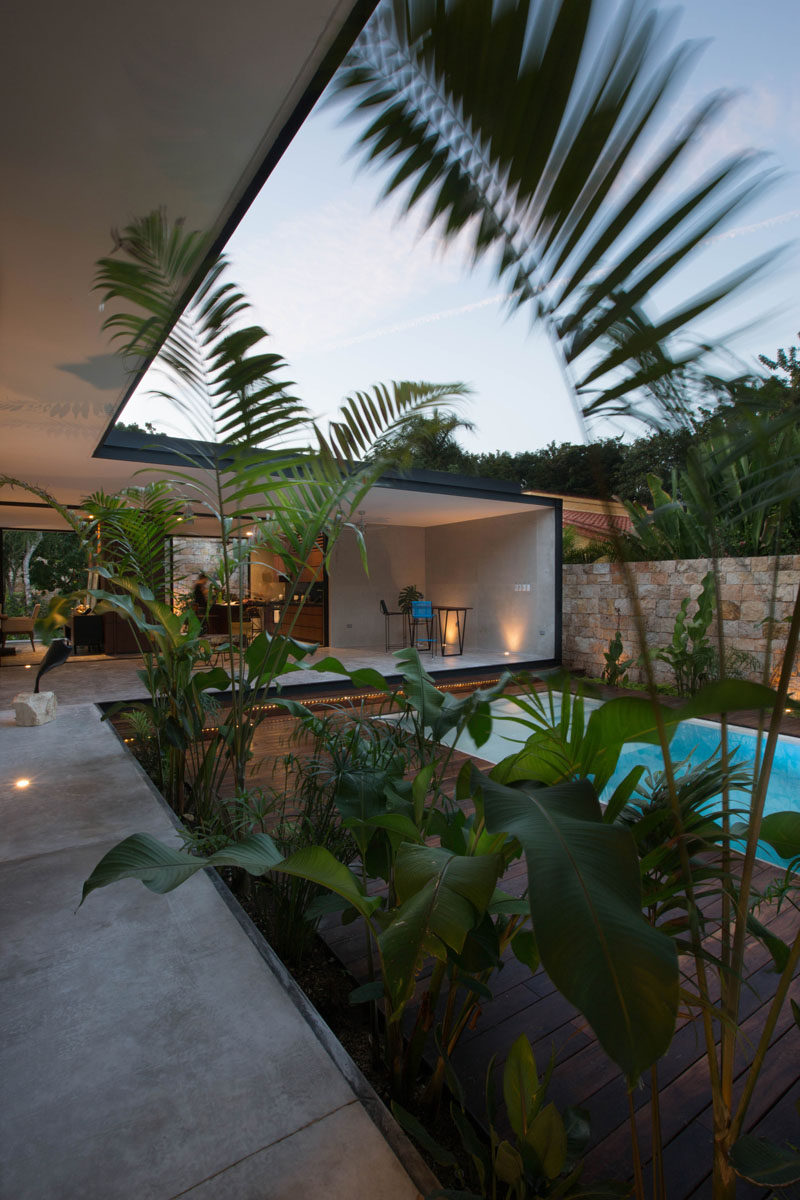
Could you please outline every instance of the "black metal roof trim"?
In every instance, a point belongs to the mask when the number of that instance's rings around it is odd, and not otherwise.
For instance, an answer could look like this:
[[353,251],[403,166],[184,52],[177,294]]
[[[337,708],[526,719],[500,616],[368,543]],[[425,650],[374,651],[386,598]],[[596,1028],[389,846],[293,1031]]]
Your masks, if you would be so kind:
[[[396,490],[504,501],[550,508],[561,508],[561,499],[554,497],[545,497],[521,491],[519,484],[502,479],[469,476],[439,471],[412,469],[402,471],[393,469],[384,473],[377,482],[377,486]],[[232,461],[217,444],[159,434],[155,435],[113,429],[103,445],[94,452],[94,457],[148,463],[161,466],[185,467],[194,465],[199,469],[215,458],[222,469]]]

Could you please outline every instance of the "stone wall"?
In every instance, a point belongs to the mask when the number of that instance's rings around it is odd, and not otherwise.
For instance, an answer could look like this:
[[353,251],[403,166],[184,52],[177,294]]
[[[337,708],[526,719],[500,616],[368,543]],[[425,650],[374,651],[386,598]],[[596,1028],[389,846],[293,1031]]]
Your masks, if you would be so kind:
[[174,599],[177,601],[191,592],[197,577],[202,571],[212,578],[216,576],[221,555],[221,541],[217,538],[187,537],[174,537],[172,549],[173,559],[173,581]]
[[[638,657],[640,651],[631,601],[622,564],[610,563],[563,565],[563,663],[570,670],[580,669],[592,676],[600,676],[605,664],[604,653],[619,624],[626,658]],[[720,560],[723,626],[727,645],[755,656],[759,668],[747,673],[757,679],[763,666],[768,629],[763,623],[768,616],[775,561],[773,557]],[[712,568],[708,559],[633,563],[628,565],[643,612],[650,648],[664,646],[670,642],[676,615],[684,596],[698,597],[704,575]],[[777,597],[770,669],[773,673],[780,663],[800,574],[800,555],[782,557],[778,563]],[[672,675],[666,664],[656,663],[658,682],[672,682]],[[800,670],[796,661],[792,692],[800,695]],[[640,668],[632,668],[629,673],[631,680],[641,681],[644,675]]]

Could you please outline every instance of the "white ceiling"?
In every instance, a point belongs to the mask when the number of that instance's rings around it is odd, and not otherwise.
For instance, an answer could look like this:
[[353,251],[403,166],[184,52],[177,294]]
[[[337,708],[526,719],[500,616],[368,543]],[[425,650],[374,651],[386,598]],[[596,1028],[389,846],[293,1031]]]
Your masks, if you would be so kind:
[[[529,502],[499,498],[490,498],[405,490],[378,486],[368,493],[362,506],[365,524],[412,526],[425,528],[440,525],[534,511],[546,513],[551,509],[543,507],[536,509]],[[355,518],[360,518],[360,509]]]
[[[206,229],[219,248],[291,137],[374,5],[374,0],[232,0],[221,6],[205,0],[141,0],[133,9],[118,2],[31,0],[5,11],[0,49],[0,161],[3,165],[0,205],[2,306],[0,310],[0,472],[45,488],[63,504],[75,505],[97,488],[114,492],[135,480],[141,464],[92,456],[132,381],[109,348],[92,283],[96,260],[112,250],[110,230],[161,205],[192,228]],[[522,511],[520,502],[379,488],[373,489],[362,505],[366,523],[426,526]],[[59,528],[64,524],[49,508],[31,505],[27,492],[0,487],[0,527]],[[194,521],[191,533],[215,532],[209,524]]]
[[[129,481],[135,465],[91,458],[129,383],[100,332],[101,317],[91,285],[95,261],[112,249],[110,230],[161,205],[219,241],[307,108],[347,47],[341,44],[343,28],[354,35],[371,8],[370,0],[231,0],[221,5],[202,0],[143,0],[133,6],[118,2],[33,0],[6,6],[0,40],[0,231],[0,472],[43,486],[69,504],[99,487],[115,491]],[[3,499],[23,500],[23,494],[0,489],[0,525],[29,524],[25,510],[2,508]]]

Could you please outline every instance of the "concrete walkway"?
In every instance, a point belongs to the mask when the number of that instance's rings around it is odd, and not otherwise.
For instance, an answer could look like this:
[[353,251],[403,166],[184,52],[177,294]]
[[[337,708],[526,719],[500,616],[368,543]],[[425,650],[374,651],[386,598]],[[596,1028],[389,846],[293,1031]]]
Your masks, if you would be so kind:
[[[0,877],[2,924],[0,1023],[0,1197],[4,1200],[155,1200],[188,1196],[196,1200],[354,1200],[411,1200],[436,1185],[320,1019],[293,996],[294,985],[248,933],[214,883],[204,873],[163,898],[130,880],[93,894],[77,912],[82,883],[107,848],[133,831],[175,839],[170,818],[93,704],[62,706],[54,723],[37,729],[16,728],[10,712],[0,712],[0,792],[4,833]],[[25,790],[14,786],[20,777],[31,781]]]

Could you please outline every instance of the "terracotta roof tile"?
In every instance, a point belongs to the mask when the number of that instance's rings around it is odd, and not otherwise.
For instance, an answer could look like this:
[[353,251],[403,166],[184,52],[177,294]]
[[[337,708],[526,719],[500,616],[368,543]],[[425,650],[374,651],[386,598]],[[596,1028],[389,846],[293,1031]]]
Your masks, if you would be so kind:
[[592,534],[601,534],[613,529],[626,532],[632,528],[631,520],[627,515],[621,516],[614,515],[610,517],[601,512],[587,512],[563,508],[562,513],[562,524],[575,526],[578,531],[585,530]]

